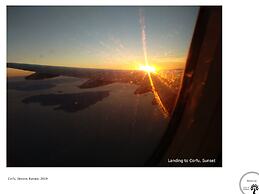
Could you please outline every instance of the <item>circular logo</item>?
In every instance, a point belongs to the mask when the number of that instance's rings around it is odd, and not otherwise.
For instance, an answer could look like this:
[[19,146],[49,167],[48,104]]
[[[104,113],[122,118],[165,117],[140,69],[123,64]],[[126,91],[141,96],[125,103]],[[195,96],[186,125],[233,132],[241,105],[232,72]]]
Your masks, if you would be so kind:
[[249,172],[245,174],[241,177],[239,185],[240,186],[240,190],[241,190],[243,194],[259,194],[259,173],[255,172]]

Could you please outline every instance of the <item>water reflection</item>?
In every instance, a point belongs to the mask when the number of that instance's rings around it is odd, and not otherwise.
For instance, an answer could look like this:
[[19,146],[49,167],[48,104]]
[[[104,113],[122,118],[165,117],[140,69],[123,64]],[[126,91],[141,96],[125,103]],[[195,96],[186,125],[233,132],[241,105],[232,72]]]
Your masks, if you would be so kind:
[[99,101],[101,101],[109,96],[109,91],[94,91],[90,92],[77,93],[61,94],[45,94],[28,97],[22,100],[22,102],[26,104],[33,103],[39,103],[43,106],[56,106],[52,109],[57,110],[62,110],[66,112],[76,112],[87,108],[92,105],[96,104]]
[[61,77],[44,80],[25,80],[25,78],[24,77],[20,78],[16,78],[16,77],[8,79],[7,82],[7,89],[10,90],[15,90],[19,91],[28,92],[40,90],[45,90],[54,88],[60,84],[67,84],[79,81],[81,80],[77,78],[75,78],[60,76]]
[[18,82],[8,82],[7,85],[8,89],[16,90],[21,91],[26,91],[43,90],[53,88],[57,85],[50,83],[41,83],[35,84],[27,83],[24,81],[20,81]]

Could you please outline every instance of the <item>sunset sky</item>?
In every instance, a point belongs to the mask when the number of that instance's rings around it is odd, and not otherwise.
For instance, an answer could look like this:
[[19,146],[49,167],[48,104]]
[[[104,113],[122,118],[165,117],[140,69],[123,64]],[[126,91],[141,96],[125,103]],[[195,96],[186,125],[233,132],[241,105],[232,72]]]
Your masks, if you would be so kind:
[[7,30],[8,37],[7,42],[8,49],[7,62],[15,62],[63,66],[122,69],[134,69],[144,62],[141,28],[141,17],[144,17],[144,25],[146,38],[147,56],[149,63],[161,69],[168,68],[179,68],[184,66],[185,61],[188,51],[198,12],[199,7],[8,7]]

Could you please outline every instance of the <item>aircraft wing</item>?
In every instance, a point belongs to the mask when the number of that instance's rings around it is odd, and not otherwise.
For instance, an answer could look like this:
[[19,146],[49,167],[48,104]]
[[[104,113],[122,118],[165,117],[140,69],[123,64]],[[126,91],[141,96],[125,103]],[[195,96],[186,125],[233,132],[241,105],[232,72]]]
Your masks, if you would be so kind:
[[34,80],[46,79],[55,77],[60,76],[68,76],[73,77],[84,78],[88,80],[79,87],[84,88],[96,87],[109,84],[116,82],[133,83],[138,85],[142,82],[144,78],[146,73],[142,71],[138,70],[117,70],[105,69],[83,68],[73,67],[53,66],[33,64],[17,63],[7,63],[7,67],[17,69],[30,71],[35,72],[25,78],[25,79]]
[[[120,70],[104,69],[84,68],[72,67],[56,66],[40,65],[36,64],[14,63],[7,63],[7,67],[17,69],[30,71],[35,72],[38,76],[39,80],[40,79],[48,78],[48,75],[53,77],[62,75],[64,76],[68,76],[82,78],[91,78],[99,76],[102,76],[103,79],[108,77],[112,79],[122,79],[124,75],[125,76],[129,76],[130,75],[140,77],[138,76],[142,76],[145,74],[143,71],[137,70]],[[35,76],[34,79],[37,79],[37,76]],[[33,77],[28,77],[29,79]],[[46,77],[43,76],[45,75]]]

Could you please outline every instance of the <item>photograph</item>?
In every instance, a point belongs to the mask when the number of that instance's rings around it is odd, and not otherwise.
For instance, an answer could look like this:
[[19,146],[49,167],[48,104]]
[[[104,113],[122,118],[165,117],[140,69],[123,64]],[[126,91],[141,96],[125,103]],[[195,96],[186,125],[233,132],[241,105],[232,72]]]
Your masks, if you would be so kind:
[[170,167],[222,167],[222,6],[175,6],[171,5],[141,6],[60,6],[46,5],[42,6],[8,5],[6,9],[6,138],[6,167]]

